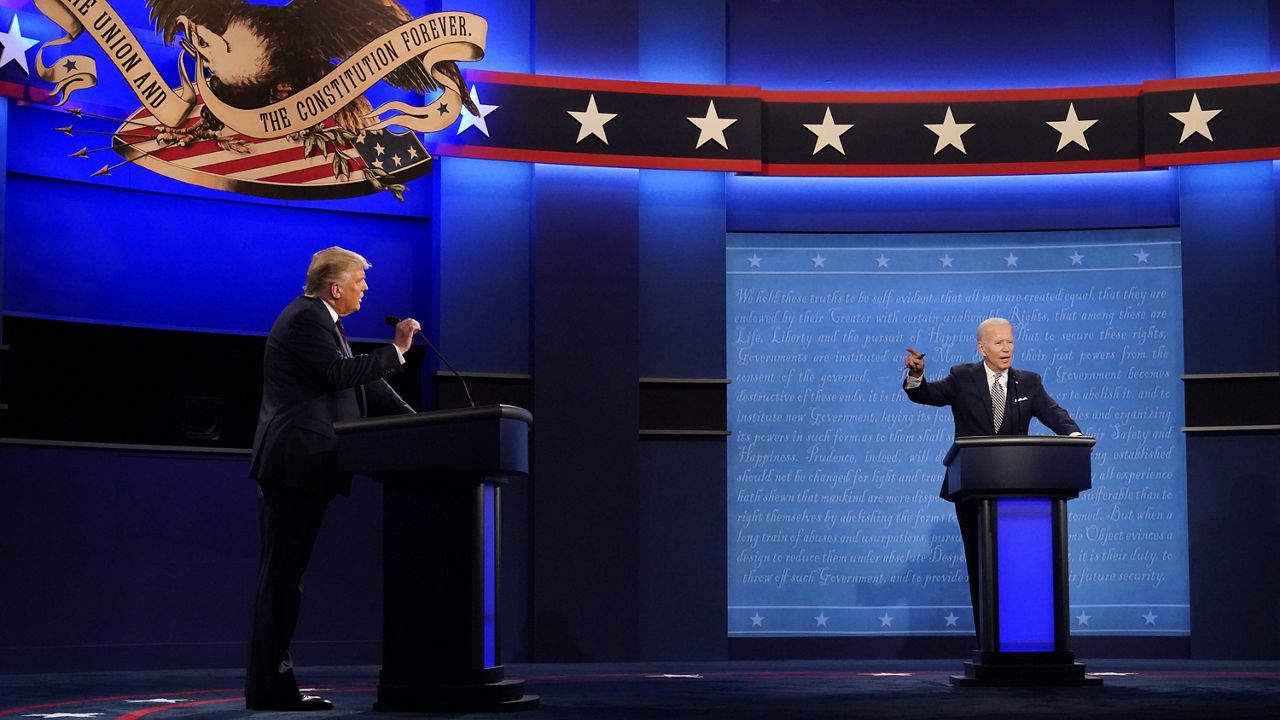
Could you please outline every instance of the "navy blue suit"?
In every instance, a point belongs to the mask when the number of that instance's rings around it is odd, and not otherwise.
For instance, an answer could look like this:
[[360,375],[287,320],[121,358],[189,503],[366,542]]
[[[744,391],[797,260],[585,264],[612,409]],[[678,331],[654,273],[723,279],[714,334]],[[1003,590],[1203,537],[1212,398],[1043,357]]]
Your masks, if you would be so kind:
[[388,344],[368,354],[352,356],[322,299],[303,296],[293,300],[279,315],[269,334],[264,355],[264,389],[249,474],[258,481],[262,496],[261,532],[262,550],[246,680],[246,705],[251,708],[295,700],[299,695],[289,650],[300,607],[303,577],[328,503],[336,494],[349,494],[351,476],[336,469],[335,421],[378,415],[414,413],[383,378],[401,371],[401,363],[394,347]]
[[[907,389],[904,379],[904,390],[912,402],[940,407],[949,406],[953,416],[956,437],[1003,435],[1027,435],[1033,416],[1058,435],[1068,435],[1081,430],[1066,411],[1045,391],[1041,377],[1034,372],[1010,368],[1006,375],[1006,406],[1000,430],[995,430],[991,395],[983,362],[954,365],[947,377],[935,382],[923,381],[918,387]],[[956,502],[956,512],[964,545],[970,581],[970,590],[976,629],[977,623],[977,556],[978,518],[976,503]],[[941,494],[944,498],[946,484],[944,479]]]

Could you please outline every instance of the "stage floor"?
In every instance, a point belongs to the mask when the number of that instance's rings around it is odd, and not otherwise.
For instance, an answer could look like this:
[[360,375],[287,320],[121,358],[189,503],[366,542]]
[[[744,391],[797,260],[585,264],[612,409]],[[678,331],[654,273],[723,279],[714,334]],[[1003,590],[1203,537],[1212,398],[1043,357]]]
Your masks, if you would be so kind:
[[[517,713],[374,713],[377,680],[377,667],[299,668],[299,679],[336,704],[335,711],[300,715],[330,718],[489,718],[638,720],[806,718],[911,720],[917,718],[1160,718],[1280,718],[1280,661],[1264,662],[1133,660],[1085,660],[1090,674],[1104,679],[1102,687],[1064,688],[963,688],[950,686],[948,676],[961,672],[961,661],[861,661],[516,665],[507,667],[507,676],[527,680],[525,692],[542,697],[538,708]],[[99,718],[103,720],[169,720],[198,718],[299,717],[298,713],[250,713],[243,708],[241,669],[19,675],[0,675],[0,718]]]

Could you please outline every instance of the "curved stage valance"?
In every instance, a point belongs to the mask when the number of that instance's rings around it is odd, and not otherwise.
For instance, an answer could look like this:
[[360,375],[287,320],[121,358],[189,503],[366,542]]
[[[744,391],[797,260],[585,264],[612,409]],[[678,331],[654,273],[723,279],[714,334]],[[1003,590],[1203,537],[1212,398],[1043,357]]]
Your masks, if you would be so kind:
[[756,87],[669,84],[473,71],[466,74],[482,114],[464,117],[455,130],[433,136],[432,150],[446,156],[597,166],[713,170],[779,176],[937,176],[1033,174],[1138,170],[1182,165],[1280,158],[1280,72],[1150,81],[1141,84],[1070,88],[917,92],[766,91]]

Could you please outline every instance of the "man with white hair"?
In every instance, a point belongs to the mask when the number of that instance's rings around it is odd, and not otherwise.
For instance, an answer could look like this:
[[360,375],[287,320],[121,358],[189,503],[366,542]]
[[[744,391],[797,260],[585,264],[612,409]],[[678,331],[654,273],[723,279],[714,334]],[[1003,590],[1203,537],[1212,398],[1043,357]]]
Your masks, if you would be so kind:
[[[955,437],[1005,435],[1027,435],[1033,416],[1058,435],[1082,435],[1080,428],[1070,416],[1044,389],[1041,376],[1034,372],[1011,368],[1014,352],[1014,331],[1010,321],[992,316],[978,325],[976,339],[981,362],[953,366],[946,378],[932,382],[926,381],[924,354],[908,346],[904,364],[909,371],[902,387],[912,402],[940,407],[950,406],[955,426]],[[965,551],[970,581],[970,591],[976,630],[978,617],[977,558],[978,517],[976,506],[970,503],[956,503],[955,507]],[[945,496],[945,479],[941,495]]]
[[397,323],[393,342],[365,354],[353,354],[341,319],[359,309],[367,288],[366,271],[371,263],[356,253],[335,246],[315,253],[308,270],[303,295],[294,299],[278,316],[268,336],[264,357],[263,395],[249,474],[258,481],[261,498],[261,557],[251,633],[245,695],[246,707],[252,710],[328,710],[334,706],[326,699],[301,694],[294,676],[289,648],[299,615],[303,578],[329,501],[337,494],[349,495],[351,476],[336,469],[335,421],[414,412],[383,378],[401,371],[405,356],[420,325],[410,317]]

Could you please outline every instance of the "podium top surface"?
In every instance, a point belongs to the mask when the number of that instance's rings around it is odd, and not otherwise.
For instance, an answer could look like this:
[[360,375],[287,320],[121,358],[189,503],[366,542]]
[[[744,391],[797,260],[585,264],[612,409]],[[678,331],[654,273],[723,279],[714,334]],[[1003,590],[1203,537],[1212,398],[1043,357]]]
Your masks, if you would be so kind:
[[395,415],[356,420],[342,421],[334,423],[335,431],[339,434],[346,434],[408,428],[423,426],[490,420],[510,419],[522,422],[527,425],[532,423],[532,416],[527,409],[509,405],[485,405],[477,407],[441,410],[424,412],[410,415]]
[[1064,446],[1069,447],[1092,448],[1096,443],[1096,438],[1087,436],[973,436],[956,438],[943,460],[943,465],[950,465],[960,451],[968,448],[991,447],[1028,446],[1037,447]]

